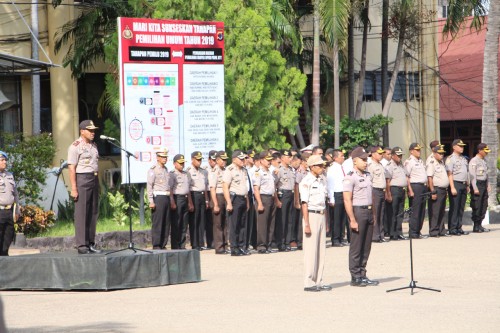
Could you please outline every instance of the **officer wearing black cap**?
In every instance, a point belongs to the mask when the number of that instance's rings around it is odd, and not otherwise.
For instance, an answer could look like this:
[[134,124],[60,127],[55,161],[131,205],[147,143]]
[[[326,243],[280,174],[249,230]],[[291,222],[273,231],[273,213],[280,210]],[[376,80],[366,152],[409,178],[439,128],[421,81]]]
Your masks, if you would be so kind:
[[247,213],[247,218],[246,229],[247,227],[246,236],[246,240],[245,249],[248,250],[252,247],[255,248],[257,244],[256,243],[257,230],[256,227],[256,218],[254,197],[253,190],[253,176],[257,169],[255,166],[254,158],[256,154],[255,150],[251,149],[247,151],[247,157],[245,160],[245,169],[247,172],[249,184],[248,199],[249,197],[249,209]]
[[366,171],[368,154],[361,146],[352,151],[352,155],[354,170],[346,175],[343,182],[344,200],[345,209],[350,221],[351,233],[351,242],[349,250],[349,269],[352,277],[351,286],[361,287],[379,285],[378,281],[368,279],[366,275],[366,266],[370,254],[372,241],[373,229],[372,194],[372,176]]
[[379,146],[375,146],[371,148],[371,156],[372,162],[367,169],[372,177],[372,183],[373,189],[372,194],[373,196],[372,201],[374,220],[373,242],[387,242],[384,237],[384,229],[383,218],[385,214],[386,184],[386,180],[385,169],[381,163],[385,150]]
[[181,154],[175,155],[173,160],[174,164],[174,170],[171,171],[172,177],[172,183],[171,196],[173,193],[173,200],[171,200],[171,208],[174,212],[172,220],[171,237],[172,249],[185,249],[187,227],[188,225],[189,213],[194,210],[192,199],[190,195],[190,190],[191,178],[190,174],[184,171],[185,157]]
[[408,187],[409,204],[411,208],[409,236],[413,238],[425,238],[429,237],[421,234],[421,231],[425,215],[425,207],[427,187],[426,188],[427,176],[425,166],[421,158],[421,146],[417,143],[412,143],[409,148],[410,153],[410,157],[406,160],[404,164],[408,177],[407,183]]
[[[213,203],[211,199],[210,192],[209,195],[209,204],[206,211],[206,222],[205,229],[207,249],[212,249],[214,245],[213,243],[214,239],[213,234]],[[208,166],[206,167],[207,173],[209,176],[216,166],[216,160],[217,150],[210,150],[208,156]]]
[[172,185],[172,174],[169,173],[165,165],[168,159],[168,151],[166,148],[156,152],[157,163],[148,170],[147,177],[147,193],[149,202],[149,206],[152,211],[152,228],[151,233],[153,249],[162,249],[166,247],[168,240],[170,229],[170,192]]
[[0,151],[0,256],[8,256],[9,249],[14,237],[14,223],[18,218],[20,214],[19,199],[16,184],[12,173],[6,171],[8,157],[7,153]]
[[79,254],[100,253],[101,251],[96,249],[95,242],[96,227],[98,215],[99,190],[98,169],[98,160],[99,156],[97,146],[94,141],[96,127],[92,120],[84,120],[79,124],[80,137],[69,146],[68,153],[68,165],[71,187],[71,196],[75,202],[75,210],[74,214],[75,226],[75,240],[77,249]]
[[277,232],[275,233],[277,245],[279,251],[291,251],[290,243],[292,236],[292,213],[294,201],[294,193],[295,177],[294,170],[290,167],[291,159],[291,154],[289,150],[281,150],[281,164],[277,172],[278,184],[277,182],[278,195],[276,221]]
[[196,151],[191,154],[191,165],[185,170],[190,176],[190,193],[194,209],[190,214],[189,221],[189,228],[191,245],[193,249],[200,250],[206,249],[204,235],[205,237],[206,211],[209,204],[208,183],[208,174],[206,170],[201,167],[201,162],[203,158],[201,151]]
[[483,228],[481,224],[485,216],[488,205],[488,200],[490,188],[488,184],[488,167],[485,158],[491,151],[487,144],[481,142],[477,147],[477,153],[475,157],[470,160],[469,167],[471,200],[472,216],[472,220],[474,224],[473,228],[473,232],[480,233],[489,231],[489,229]]
[[407,174],[402,162],[403,150],[399,147],[394,147],[392,150],[391,161],[386,168],[387,194],[387,201],[389,204],[390,232],[391,240],[407,240],[403,235],[402,226],[404,209],[404,205],[406,197],[407,178]]
[[232,155],[232,164],[225,169],[223,176],[223,183],[224,197],[226,201],[226,208],[230,222],[230,226],[229,230],[230,236],[231,256],[237,256],[248,255],[251,253],[245,249],[246,235],[246,215],[249,207],[248,190],[248,175],[244,167],[246,154],[239,150],[235,150]]
[[466,159],[463,155],[462,156],[465,144],[461,139],[455,139],[452,144],[453,153],[447,158],[445,163],[448,174],[450,184],[449,191],[450,204],[448,216],[448,226],[449,234],[457,236],[466,235],[469,233],[462,230],[462,222],[467,194],[469,190],[469,178],[468,163]]
[[226,165],[228,157],[225,151],[219,151],[216,155],[216,165],[209,175],[209,183],[211,199],[213,206],[213,226],[214,244],[215,254],[225,254],[229,243],[228,230],[228,225],[229,221],[227,220],[226,203],[224,198],[223,183],[223,175]]
[[426,168],[428,179],[429,189],[431,193],[428,204],[429,204],[429,235],[432,237],[447,236],[444,225],[444,218],[447,194],[447,190],[449,185],[449,181],[443,160],[445,151],[443,145],[437,145],[432,148],[433,158],[429,160],[429,163]]

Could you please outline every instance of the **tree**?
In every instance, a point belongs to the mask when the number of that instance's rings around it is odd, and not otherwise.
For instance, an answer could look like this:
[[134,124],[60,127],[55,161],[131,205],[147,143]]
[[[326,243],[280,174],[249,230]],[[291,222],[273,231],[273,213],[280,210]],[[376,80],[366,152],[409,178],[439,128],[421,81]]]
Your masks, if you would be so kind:
[[354,116],[355,119],[359,119],[361,116],[361,109],[363,100],[364,90],[364,84],[366,69],[366,58],[368,39],[368,31],[371,27],[369,19],[369,0],[365,0],[363,6],[359,15],[360,19],[363,24],[362,30],[363,34],[362,41],[362,49],[361,56],[360,71],[358,85],[358,94],[357,99]]

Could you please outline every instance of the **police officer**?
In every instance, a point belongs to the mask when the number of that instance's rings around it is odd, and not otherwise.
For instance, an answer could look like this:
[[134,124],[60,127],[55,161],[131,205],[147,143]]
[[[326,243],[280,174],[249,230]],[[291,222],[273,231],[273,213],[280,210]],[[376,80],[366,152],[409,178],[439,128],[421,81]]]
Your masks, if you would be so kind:
[[485,158],[491,150],[489,148],[486,143],[480,143],[477,147],[478,152],[475,157],[470,160],[469,167],[471,200],[472,216],[472,220],[474,224],[473,228],[473,232],[479,233],[484,232],[489,232],[489,229],[483,228],[481,224],[485,216],[488,205],[488,193],[490,190],[488,183],[488,167]]
[[170,228],[170,190],[172,186],[171,175],[165,166],[168,159],[168,149],[163,149],[163,150],[156,152],[157,163],[148,170],[147,177],[147,193],[149,202],[149,206],[152,211],[152,228],[151,233],[153,249],[163,249],[166,247],[168,240]]
[[422,147],[417,143],[412,143],[409,148],[410,153],[410,157],[406,160],[404,164],[408,178],[407,183],[408,189],[409,203],[411,210],[409,225],[410,224],[409,236],[413,238],[425,238],[429,237],[421,234],[421,231],[425,215],[425,200],[427,189],[426,184],[427,180],[427,176],[424,163],[420,157]]
[[462,231],[462,221],[467,194],[469,190],[469,182],[468,180],[469,174],[467,161],[463,155],[462,156],[465,144],[461,139],[455,139],[452,144],[453,153],[447,158],[445,163],[450,183],[449,192],[450,204],[448,216],[448,226],[449,234],[457,236],[464,235],[468,235],[468,232]]
[[8,256],[9,249],[14,237],[14,223],[18,218],[20,214],[19,199],[16,184],[12,173],[6,171],[8,154],[0,150],[0,256]]
[[389,203],[390,233],[391,240],[406,240],[407,238],[403,236],[402,226],[404,210],[404,205],[406,197],[407,175],[402,163],[403,150],[399,147],[394,147],[392,150],[391,161],[386,169],[387,202]]
[[297,250],[303,250],[303,226],[302,221],[303,217],[302,212],[300,196],[299,185],[302,180],[308,173],[307,161],[310,154],[306,152],[307,153],[300,153],[300,164],[298,168],[295,173],[294,198],[294,205],[296,212],[297,225],[295,229],[297,246]]
[[351,233],[351,243],[349,251],[349,268],[351,275],[351,286],[361,287],[378,285],[379,281],[371,280],[366,276],[366,266],[370,254],[373,234],[372,191],[372,176],[366,171],[368,154],[361,146],[352,151],[351,156],[353,160],[353,171],[347,174],[343,181],[344,199],[345,208],[350,221]]
[[449,181],[443,160],[445,151],[443,145],[437,145],[432,148],[433,158],[429,160],[429,163],[426,168],[428,179],[429,189],[431,193],[428,204],[429,206],[429,235],[432,237],[447,236],[444,224],[444,218],[447,194],[447,190],[449,185]]
[[192,248],[200,251],[206,249],[204,237],[205,233],[205,220],[207,207],[209,206],[208,181],[208,174],[206,170],[200,166],[203,158],[201,151],[196,151],[191,154],[191,165],[185,170],[190,176],[190,193],[194,209],[189,215],[189,228],[191,244]]
[[209,183],[211,199],[213,206],[212,210],[213,212],[213,226],[214,244],[215,254],[223,254],[227,253],[226,248],[228,245],[228,224],[226,212],[226,203],[224,198],[223,183],[223,175],[226,165],[228,157],[225,151],[219,151],[216,155],[216,161],[217,165],[213,168],[209,175]]
[[[211,200],[210,192],[209,194],[209,200],[210,202],[207,208],[206,213],[206,221],[205,230],[207,248],[211,250],[214,246],[213,225],[213,203]],[[216,165],[216,160],[217,150],[210,150],[208,157],[208,165],[206,169],[210,178],[211,171],[212,172]]]
[[255,150],[251,149],[247,151],[247,157],[245,160],[245,169],[247,172],[249,184],[248,185],[249,190],[248,192],[249,204],[249,208],[247,213],[246,234],[246,238],[245,249],[249,250],[256,247],[256,218],[254,197],[253,190],[253,176],[257,169],[254,158],[256,154]]
[[278,251],[291,251],[290,243],[292,236],[292,214],[294,199],[294,192],[295,176],[294,171],[290,165],[291,161],[291,154],[289,150],[281,150],[281,164],[277,172],[278,182],[277,186],[278,190],[278,194],[276,224],[277,231],[276,236],[276,240],[278,248]]
[[257,250],[259,254],[271,253],[271,243],[274,232],[275,222],[275,216],[276,208],[275,204],[277,200],[276,194],[277,176],[268,170],[273,157],[269,152],[265,151],[260,153],[260,166],[259,170],[255,171],[253,184],[256,203],[257,221],[257,235],[256,239],[257,245]]
[[245,250],[246,234],[246,215],[249,207],[248,188],[248,175],[244,167],[246,154],[239,150],[235,150],[232,155],[232,164],[224,170],[223,179],[223,185],[224,197],[226,201],[226,209],[228,213],[228,218],[230,222],[230,237],[231,255],[235,256],[250,255],[249,251]]
[[68,153],[68,165],[71,187],[71,196],[75,202],[75,210],[74,214],[75,226],[75,240],[77,249],[79,254],[100,253],[101,251],[96,249],[95,242],[96,227],[98,215],[99,188],[98,171],[98,160],[99,156],[97,146],[93,141],[95,136],[95,130],[99,128],[94,125],[93,120],[84,120],[79,124],[80,137],[69,146]]
[[303,236],[305,276],[304,283],[304,290],[309,292],[328,291],[333,287],[322,284],[326,246],[326,233],[328,229],[326,222],[326,201],[327,191],[325,178],[320,176],[323,174],[325,166],[323,159],[320,155],[312,155],[307,162],[310,171],[302,180],[299,185],[300,194],[303,219]]
[[373,146],[371,149],[371,156],[372,162],[367,169],[372,177],[372,184],[373,188],[372,195],[372,208],[374,216],[374,221],[373,242],[387,242],[384,237],[384,229],[383,218],[385,214],[386,184],[385,169],[381,163],[385,150],[378,146]]
[[172,220],[171,235],[171,239],[172,249],[185,249],[187,227],[188,225],[189,213],[194,210],[192,199],[190,195],[190,190],[191,178],[190,174],[185,171],[184,170],[185,159],[183,154],[178,154],[174,156],[174,170],[171,171],[172,183],[171,196],[173,193],[173,200],[170,201],[171,205],[171,208],[174,212]]

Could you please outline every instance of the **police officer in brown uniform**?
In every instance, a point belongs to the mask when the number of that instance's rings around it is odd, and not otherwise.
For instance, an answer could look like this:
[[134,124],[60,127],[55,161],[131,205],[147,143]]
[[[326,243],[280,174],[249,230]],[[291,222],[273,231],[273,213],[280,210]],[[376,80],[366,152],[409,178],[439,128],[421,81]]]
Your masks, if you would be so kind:
[[372,208],[374,216],[374,221],[373,242],[387,242],[384,237],[384,229],[383,218],[385,214],[386,184],[386,180],[385,169],[381,163],[385,150],[378,146],[371,147],[371,156],[372,162],[367,169],[372,177],[372,187],[373,185],[372,194]]
[[[206,211],[206,219],[205,230],[206,244],[208,249],[212,249],[214,247],[213,224],[213,203],[211,200],[211,196],[209,192],[209,204]],[[206,169],[209,176],[213,170],[216,166],[216,160],[217,150],[211,150],[208,155],[208,165]]]
[[224,197],[226,201],[226,209],[228,213],[228,218],[230,222],[230,226],[229,230],[230,236],[231,255],[235,256],[250,255],[249,251],[245,250],[246,234],[246,215],[249,207],[248,188],[248,175],[244,166],[246,154],[239,150],[235,150],[232,155],[232,164],[225,169],[223,176],[223,183]]
[[206,211],[209,204],[209,199],[208,174],[206,170],[201,167],[202,155],[201,151],[196,151],[191,154],[192,164],[185,171],[190,174],[191,181],[190,182],[190,193],[194,208],[193,212],[190,213],[189,220],[189,229],[191,245],[193,249],[200,250],[206,249],[204,237],[205,233],[205,223]]
[[467,194],[469,190],[469,179],[468,162],[462,154],[464,149],[465,144],[459,139],[457,139],[452,142],[453,152],[447,159],[445,163],[450,183],[449,192],[449,201],[450,203],[448,217],[448,226],[449,234],[457,236],[466,235],[469,233],[462,230],[462,222]]
[[213,226],[214,244],[215,254],[226,254],[226,247],[229,241],[228,236],[228,224],[226,208],[226,203],[224,198],[223,183],[223,174],[226,167],[228,156],[224,151],[219,151],[216,155],[216,162],[217,164],[209,174],[209,181],[210,193],[213,206]]
[[371,249],[373,230],[372,193],[372,176],[366,171],[368,154],[361,146],[352,151],[351,155],[354,167],[353,171],[347,174],[343,181],[344,189],[344,201],[346,212],[350,220],[351,234],[351,242],[349,252],[349,269],[352,277],[351,286],[361,287],[378,285],[379,281],[371,280],[366,276],[366,267]]
[[403,150],[399,147],[394,147],[392,150],[392,159],[386,168],[387,194],[387,202],[391,205],[389,206],[390,232],[391,240],[406,240],[407,238],[403,236],[402,226],[404,210],[404,205],[406,197],[407,177],[406,171],[402,163]]
[[253,184],[256,203],[257,221],[257,252],[261,254],[271,253],[271,243],[274,232],[275,216],[276,208],[275,204],[277,200],[276,195],[277,176],[273,173],[269,171],[270,162],[273,158],[269,152],[265,151],[260,153],[260,168],[255,172]]
[[6,171],[8,154],[0,150],[0,256],[8,256],[9,249],[14,237],[14,223],[18,218],[20,214],[19,199],[16,184],[12,173]]
[[170,228],[170,191],[172,186],[171,175],[168,171],[165,165],[168,159],[168,149],[163,149],[163,150],[156,152],[157,163],[148,170],[147,177],[147,193],[149,202],[149,206],[152,211],[152,228],[151,233],[153,249],[163,249],[166,247],[168,240]]
[[99,156],[97,146],[93,141],[95,136],[95,130],[98,129],[91,120],[84,120],[79,124],[80,133],[80,137],[69,146],[68,153],[68,165],[71,187],[71,196],[75,202],[75,210],[74,214],[75,226],[75,240],[77,249],[79,254],[99,253],[102,251],[95,249],[95,241],[96,227],[98,215],[99,186],[98,173],[98,160]]
[[488,184],[488,167],[485,158],[491,150],[489,148],[486,143],[480,143],[477,147],[478,152],[475,157],[470,160],[469,167],[471,200],[472,216],[472,220],[474,224],[473,228],[473,232],[479,233],[484,232],[489,232],[489,229],[483,228],[481,224],[486,214],[488,206],[488,200],[490,188]]
[[294,195],[295,175],[294,171],[290,165],[291,161],[291,152],[288,150],[281,150],[281,165],[278,170],[277,174],[278,180],[277,189],[278,187],[278,195],[276,223],[277,232],[276,235],[276,240],[279,251],[291,251],[290,243],[292,236],[292,214],[294,199]]
[[421,234],[421,231],[425,215],[425,207],[427,187],[426,188],[427,176],[424,163],[420,157],[422,147],[417,143],[412,143],[409,148],[410,153],[410,157],[406,160],[404,164],[408,178],[407,184],[408,188],[409,203],[411,210],[409,225],[410,225],[409,236],[413,238],[425,238],[429,237]]
[[437,145],[432,148],[433,155],[433,159],[430,159],[426,169],[428,179],[429,189],[431,192],[431,196],[428,203],[429,207],[429,235],[432,237],[447,236],[444,224],[444,218],[447,194],[447,190],[449,185],[449,181],[443,160],[445,151],[443,145]]
[[172,220],[171,235],[171,239],[172,249],[185,249],[187,226],[188,226],[189,212],[193,212],[193,203],[190,194],[191,175],[184,170],[185,157],[181,154],[174,155],[174,170],[171,171],[172,183],[171,196],[173,193],[173,200],[170,201],[171,205],[171,208],[174,212]]

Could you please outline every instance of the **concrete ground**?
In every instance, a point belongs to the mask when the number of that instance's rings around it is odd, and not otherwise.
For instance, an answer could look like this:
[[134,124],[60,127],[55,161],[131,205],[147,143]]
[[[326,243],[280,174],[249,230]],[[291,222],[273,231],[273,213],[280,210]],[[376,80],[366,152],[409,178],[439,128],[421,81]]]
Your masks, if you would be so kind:
[[384,244],[374,244],[368,265],[368,276],[381,282],[377,287],[358,288],[349,286],[350,276],[348,269],[348,247],[327,249],[324,282],[333,286],[331,292],[309,293],[303,292],[303,252],[297,252],[237,257],[215,255],[212,251],[203,251],[201,255],[202,281],[197,283],[151,288],[100,292],[0,291],[0,310],[3,305],[3,317],[9,332],[201,332],[324,332],[500,332],[500,225],[490,225],[492,232],[458,237],[434,238],[413,241],[414,277],[418,286],[441,289],[442,293],[416,289],[414,295],[410,295],[410,289],[388,293],[387,289],[408,286],[410,281],[409,241],[394,241]]

